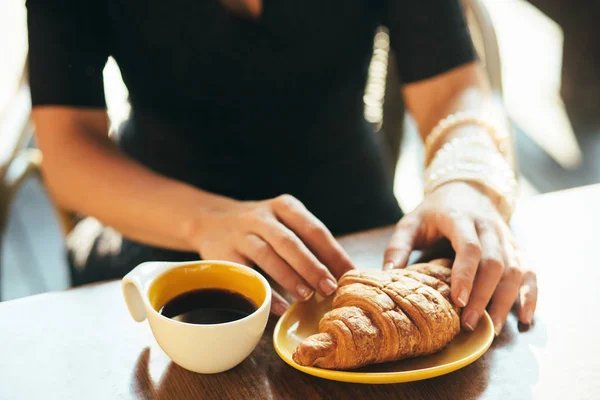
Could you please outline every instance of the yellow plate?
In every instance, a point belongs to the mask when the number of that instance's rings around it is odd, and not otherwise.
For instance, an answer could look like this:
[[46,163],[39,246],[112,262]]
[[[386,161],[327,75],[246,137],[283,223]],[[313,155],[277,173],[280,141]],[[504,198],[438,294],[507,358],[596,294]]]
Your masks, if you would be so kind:
[[340,371],[301,366],[293,361],[292,355],[298,344],[305,338],[318,332],[318,323],[324,314],[331,309],[332,297],[325,299],[315,295],[310,301],[303,303],[294,303],[279,320],[274,330],[273,341],[276,352],[289,365],[305,373],[326,379],[346,382],[365,383],[396,383],[413,381],[431,378],[449,373],[459,369],[473,362],[483,355],[490,346],[494,338],[493,322],[486,312],[474,332],[462,332],[445,348],[436,354],[388,363],[372,365],[355,370],[345,371]]

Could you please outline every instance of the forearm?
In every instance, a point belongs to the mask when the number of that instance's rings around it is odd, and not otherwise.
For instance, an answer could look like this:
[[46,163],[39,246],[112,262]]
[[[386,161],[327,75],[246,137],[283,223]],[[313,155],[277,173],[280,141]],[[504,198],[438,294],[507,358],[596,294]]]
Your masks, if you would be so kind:
[[[448,116],[462,111],[486,121],[502,134],[508,136],[506,149],[504,155],[511,166],[516,167],[514,152],[513,140],[501,99],[498,94],[491,91],[487,81],[478,63],[472,63],[431,79],[427,82],[422,82],[407,86],[404,90],[407,104],[418,126],[419,132],[424,141],[438,123]],[[482,127],[475,124],[461,124],[448,131],[430,151],[434,153],[446,142],[456,137],[487,133]]]
[[124,155],[110,140],[105,133],[92,132],[98,126],[86,126],[75,120],[66,122],[60,118],[56,118],[53,124],[45,115],[39,116],[33,118],[37,122],[42,120],[42,132],[38,132],[38,142],[44,154],[43,170],[48,188],[61,206],[78,213],[93,216],[105,224],[113,227],[127,237],[152,245],[187,251],[197,251],[190,243],[190,235],[204,211],[219,207],[225,202],[232,201],[157,174]]
[[489,89],[485,78],[477,63],[471,63],[422,82],[407,85],[405,92],[408,107],[414,116],[425,144],[425,194],[430,193],[446,183],[461,181],[474,185],[491,198],[504,219],[508,220],[512,214],[516,197],[515,160],[513,148],[513,140],[500,102]]

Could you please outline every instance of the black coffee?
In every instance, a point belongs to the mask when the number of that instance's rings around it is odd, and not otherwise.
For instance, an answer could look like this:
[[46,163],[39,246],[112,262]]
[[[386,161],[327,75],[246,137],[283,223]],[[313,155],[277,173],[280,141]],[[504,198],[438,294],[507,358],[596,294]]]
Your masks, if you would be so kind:
[[227,290],[221,289],[199,289],[180,294],[169,301],[161,308],[160,313],[167,317],[178,321],[195,324],[216,324],[229,322],[241,319],[251,314],[258,308],[251,300],[241,294]]

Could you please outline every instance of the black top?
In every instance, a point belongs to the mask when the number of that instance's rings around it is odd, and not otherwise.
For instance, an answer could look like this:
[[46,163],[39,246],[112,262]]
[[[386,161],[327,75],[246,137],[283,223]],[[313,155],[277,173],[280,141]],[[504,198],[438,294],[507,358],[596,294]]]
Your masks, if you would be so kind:
[[335,1],[309,0],[264,0],[264,13],[256,22],[232,15],[216,0],[28,0],[30,79],[33,105],[59,105],[105,108],[102,71],[109,55],[115,57],[129,91],[132,113],[117,139],[123,151],[161,174],[184,181],[206,190],[239,199],[263,199],[287,192],[296,196],[336,234],[393,223],[401,216],[372,132],[363,118],[363,95],[376,27],[386,25],[390,32],[391,46],[397,53],[400,78],[405,82],[421,80],[473,60],[475,56],[459,4],[452,0],[357,0]]

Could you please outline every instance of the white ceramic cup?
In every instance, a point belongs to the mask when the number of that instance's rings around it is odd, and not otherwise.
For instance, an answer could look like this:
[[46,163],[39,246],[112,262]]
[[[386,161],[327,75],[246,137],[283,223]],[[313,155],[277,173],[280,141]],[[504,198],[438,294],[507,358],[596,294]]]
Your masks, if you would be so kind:
[[[184,368],[194,372],[208,374],[222,372],[232,368],[242,362],[255,348],[262,336],[269,316],[271,299],[271,289],[266,279],[251,268],[235,263],[223,261],[196,261],[183,263],[167,262],[151,262],[140,264],[125,276],[122,281],[122,289],[129,312],[136,321],[141,322],[147,318],[154,336],[160,346],[174,362]],[[242,294],[254,302],[258,307],[256,311],[248,316],[232,322],[210,325],[190,324],[165,317],[159,313],[164,304],[176,296],[189,291],[204,288],[216,288],[229,290]]]

